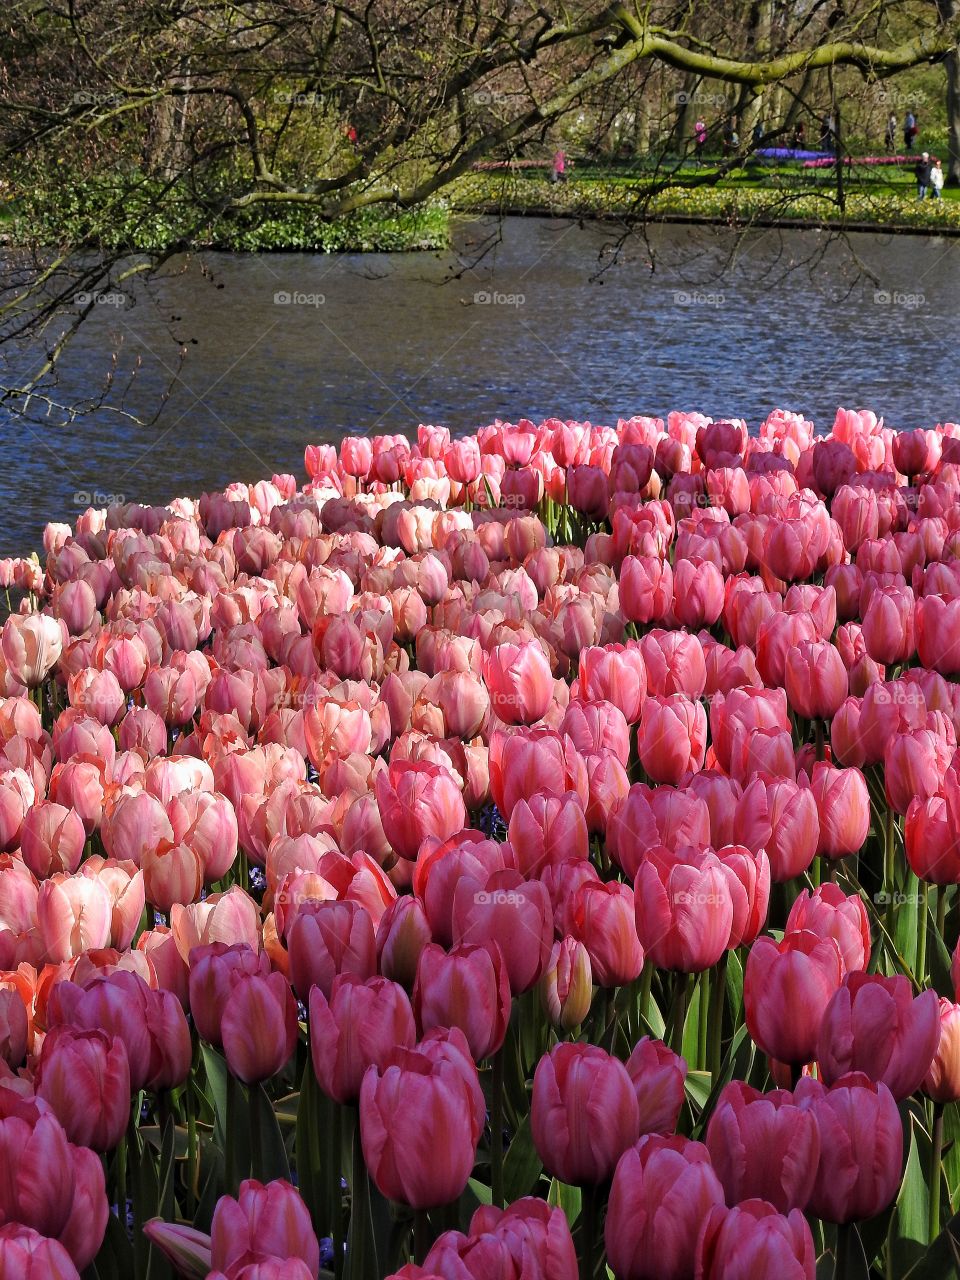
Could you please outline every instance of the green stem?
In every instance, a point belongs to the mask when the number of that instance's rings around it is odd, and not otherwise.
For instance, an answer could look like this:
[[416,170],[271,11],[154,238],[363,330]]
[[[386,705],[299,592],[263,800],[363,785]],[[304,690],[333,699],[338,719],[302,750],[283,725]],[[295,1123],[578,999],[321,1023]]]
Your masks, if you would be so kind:
[[639,1000],[639,1016],[642,1022],[649,1019],[649,1013],[654,966],[648,958],[645,962],[641,977],[641,982]]
[[919,982],[925,982],[927,976],[926,969],[928,918],[928,911],[930,884],[923,880],[919,904],[919,909],[916,976]]
[[824,722],[818,718],[814,721],[815,737],[816,761],[825,761],[825,745]]
[[698,1031],[697,1064],[698,1071],[706,1069],[708,1049],[708,1012],[710,1005],[710,970],[705,970],[700,974],[699,986]]
[[888,805],[886,811],[884,829],[884,872],[883,877],[886,900],[885,923],[887,932],[892,936],[894,931],[894,910],[896,893],[895,876],[895,823],[893,809]]
[[236,1196],[238,1189],[238,1183],[236,1165],[236,1139],[238,1082],[234,1076],[228,1072],[226,1086],[226,1122],[225,1145],[225,1171],[226,1191],[228,1195]]
[[580,1272],[581,1280],[594,1280],[595,1272],[596,1230],[596,1187],[589,1185],[582,1187],[581,1211]]
[[942,1174],[942,1162],[944,1119],[944,1105],[936,1100],[933,1104],[933,1117],[931,1158],[928,1183],[929,1199],[928,1242],[932,1245],[940,1232],[940,1197]]
[[936,892],[937,897],[936,914],[936,926],[938,935],[942,940],[944,935],[947,901],[947,886],[942,885],[937,887]]
[[127,1141],[126,1134],[121,1137],[116,1154],[116,1191],[120,1223],[126,1232],[127,1168]]
[[724,951],[717,964],[715,979],[711,992],[709,1019],[709,1067],[711,1075],[711,1082],[714,1086],[719,1078],[723,1057],[722,1040],[726,990],[726,971],[729,952]]
[[414,1215],[414,1259],[418,1264],[422,1264],[430,1248],[430,1232],[428,1215],[426,1209],[417,1209]]
[[354,1111],[353,1162],[351,1182],[351,1224],[348,1254],[351,1276],[359,1280],[365,1280],[369,1274],[379,1273],[376,1265],[369,1267],[367,1255],[369,1210],[369,1182],[363,1155],[360,1128],[359,1111]]
[[192,1095],[192,1081],[188,1081],[184,1099],[187,1116],[188,1140],[188,1186],[190,1201],[195,1210],[199,1197],[199,1172],[196,1109]]
[[687,998],[689,986],[689,975],[685,973],[676,973],[675,978],[675,985],[673,1005],[671,1016],[670,1047],[678,1054],[682,1054],[683,1035],[687,1004]]
[[333,1192],[331,1208],[333,1214],[332,1233],[334,1252],[334,1277],[338,1280],[342,1277],[344,1264],[344,1233],[341,1176],[343,1145],[343,1106],[335,1101],[332,1105],[332,1131],[331,1135],[333,1164]]
[[492,1079],[490,1117],[491,1131],[491,1193],[493,1205],[498,1208],[504,1207],[503,1167],[503,1110],[504,1088],[504,1054],[502,1046],[492,1057]]
[[248,1110],[251,1138],[251,1177],[263,1181],[262,1121],[261,1115],[263,1099],[263,1094],[260,1086],[255,1083],[248,1087]]

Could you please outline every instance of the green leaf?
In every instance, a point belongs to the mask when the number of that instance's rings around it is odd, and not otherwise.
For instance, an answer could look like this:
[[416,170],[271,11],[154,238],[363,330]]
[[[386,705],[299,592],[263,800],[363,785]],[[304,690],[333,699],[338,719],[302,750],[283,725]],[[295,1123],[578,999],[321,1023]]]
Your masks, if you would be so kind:
[[911,870],[907,876],[903,896],[905,900],[898,905],[893,936],[895,946],[898,953],[911,972],[915,971],[917,959],[918,925],[921,907],[919,882],[915,874]]
[[503,1172],[505,1197],[508,1203],[530,1194],[537,1182],[542,1171],[542,1165],[533,1143],[531,1131],[531,1118],[529,1110],[524,1116],[505,1155]]
[[[891,1222],[888,1242],[894,1275],[904,1275],[921,1259],[926,1249],[926,1242],[929,1206],[929,1196],[921,1153],[917,1119],[911,1115],[909,1151],[903,1180],[896,1204],[896,1211]],[[929,1147],[929,1139],[924,1144]]]
[[945,1227],[937,1239],[926,1251],[923,1256],[904,1276],[904,1280],[945,1280],[960,1275],[960,1214],[957,1214]]
[[468,1181],[468,1187],[481,1205],[490,1205],[492,1202],[492,1191],[490,1186],[477,1179],[471,1178]]
[[580,1188],[561,1183],[558,1179],[552,1178],[547,1198],[548,1204],[552,1207],[559,1207],[563,1209],[569,1225],[572,1231],[580,1214],[582,1197]]
[[254,1176],[264,1182],[281,1179],[290,1180],[289,1160],[278,1121],[271,1102],[260,1083],[250,1085],[248,1090],[249,1108],[249,1119],[252,1131],[251,1140],[252,1151],[259,1153],[258,1167],[252,1170]]
[[736,951],[731,951],[727,954],[726,969],[726,984],[728,1012],[732,1019],[734,1027],[740,1020],[743,1003],[743,990],[744,970],[739,956]]
[[110,1212],[104,1238],[95,1260],[96,1274],[100,1280],[126,1280],[134,1273],[133,1250],[125,1228],[115,1214]]

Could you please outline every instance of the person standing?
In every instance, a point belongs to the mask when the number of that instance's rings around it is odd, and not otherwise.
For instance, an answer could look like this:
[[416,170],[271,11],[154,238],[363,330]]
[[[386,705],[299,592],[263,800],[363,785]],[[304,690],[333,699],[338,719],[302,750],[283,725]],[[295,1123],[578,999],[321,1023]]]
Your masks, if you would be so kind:
[[941,200],[941,194],[944,183],[944,176],[941,162],[938,158],[934,157],[932,162],[932,166],[930,172],[930,198],[937,201]]
[[891,112],[887,120],[885,136],[887,151],[891,153],[895,150],[898,130],[898,124],[896,114]]
[[698,119],[695,123],[694,128],[695,152],[697,163],[701,163],[705,146],[707,139],[707,127],[703,119]]
[[560,182],[565,181],[566,175],[566,158],[563,149],[558,149],[555,153],[553,159],[551,180],[554,182]]
[[904,140],[905,148],[908,152],[913,150],[913,144],[918,132],[918,128],[915,115],[912,110],[908,110],[904,122]]
[[931,182],[931,175],[932,167],[928,153],[923,151],[914,168],[915,177],[917,184],[917,199],[922,201],[925,197]]

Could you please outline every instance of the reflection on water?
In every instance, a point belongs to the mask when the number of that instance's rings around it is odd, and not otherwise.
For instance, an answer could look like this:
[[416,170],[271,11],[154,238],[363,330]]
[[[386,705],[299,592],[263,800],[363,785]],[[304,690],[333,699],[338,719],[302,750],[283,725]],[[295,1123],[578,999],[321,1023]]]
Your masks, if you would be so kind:
[[741,416],[754,424],[776,405],[804,411],[826,429],[837,405],[874,407],[894,427],[926,425],[960,416],[952,365],[960,334],[960,242],[918,237],[853,236],[849,247],[827,246],[819,233],[758,231],[738,241],[728,232],[669,226],[614,253],[614,230],[556,220],[508,219],[502,225],[470,223],[460,228],[456,253],[395,256],[209,255],[169,274],[125,309],[102,306],[68,357],[63,392],[91,394],[100,385],[118,348],[120,373],[140,364],[124,407],[145,417],[171,391],[159,419],[147,428],[101,411],[64,432],[0,421],[5,463],[0,473],[0,555],[36,547],[46,519],[73,520],[86,492],[155,502],[279,470],[302,474],[303,445],[355,432],[411,431],[422,420],[464,429],[493,419],[556,415],[609,423],[624,415],[693,408],[718,416]]

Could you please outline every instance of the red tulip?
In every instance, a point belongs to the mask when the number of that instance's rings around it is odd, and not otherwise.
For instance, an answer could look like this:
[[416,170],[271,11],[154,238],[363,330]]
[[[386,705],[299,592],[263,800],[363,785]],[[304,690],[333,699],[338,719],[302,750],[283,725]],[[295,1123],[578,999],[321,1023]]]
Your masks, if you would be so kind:
[[732,1081],[722,1091],[709,1121],[705,1140],[715,1169],[724,1187],[728,1206],[732,1206],[761,1194],[781,1213],[789,1213],[793,1209],[804,1209],[812,1192],[820,1153],[819,1132],[811,1115],[797,1107],[791,1094],[783,1089],[764,1094],[741,1081]]
[[413,1005],[421,1031],[428,1031],[435,1027],[459,1027],[466,1037],[472,1055],[477,1062],[497,1051],[503,1043],[510,1017],[511,1001],[509,978],[499,946],[495,942],[478,945],[455,946],[448,953],[435,944],[430,944],[421,951],[414,990]]
[[799,1066],[814,1059],[821,1024],[826,1007],[842,981],[842,964],[839,947],[832,938],[821,939],[806,930],[786,934],[780,944],[767,937],[757,938],[748,955],[744,980],[744,1007],[748,1031],[759,1048],[777,1061]]
[[709,1153],[703,1144],[680,1137],[644,1136],[623,1154],[614,1174],[605,1225],[606,1258],[618,1280],[688,1280],[693,1274],[698,1234],[711,1209],[724,1203],[723,1188],[710,1164]]
[[748,1199],[733,1208],[714,1208],[707,1215],[697,1243],[696,1280],[763,1280],[775,1276],[780,1280],[816,1280],[816,1252],[810,1226],[797,1208],[784,1217],[765,1199]]
[[911,981],[903,976],[888,977],[857,972],[847,975],[825,1010],[818,1041],[818,1056],[822,1078],[829,1085],[853,1070],[888,1086],[897,1102],[917,1090],[930,1067],[939,1041],[938,998],[932,989],[914,998]]
[[498,1274],[549,1278],[553,1280],[577,1280],[578,1266],[572,1237],[563,1209],[549,1207],[544,1200],[531,1196],[516,1201],[503,1211],[489,1204],[478,1208],[470,1222],[470,1235],[455,1231],[443,1232],[428,1253],[422,1269],[411,1266],[396,1273],[394,1280],[440,1280],[451,1275],[468,1279],[478,1274]]
[[920,879],[934,884],[949,885],[960,882],[960,842],[945,799],[941,796],[933,796],[922,799],[918,795],[909,802],[904,821],[904,842],[906,858],[911,869]]
[[811,1077],[802,1077],[794,1092],[796,1105],[812,1112],[819,1128],[821,1157],[814,1188],[807,1211],[827,1222],[842,1223],[875,1217],[893,1201],[901,1181],[903,1131],[896,1103],[886,1084],[876,1084],[859,1072],[841,1077],[830,1089]]
[[639,1122],[637,1098],[625,1066],[596,1045],[562,1042],[541,1058],[535,1073],[531,1106],[531,1126],[534,1145],[548,1172],[568,1185],[597,1185],[610,1178],[621,1154],[637,1139]]

